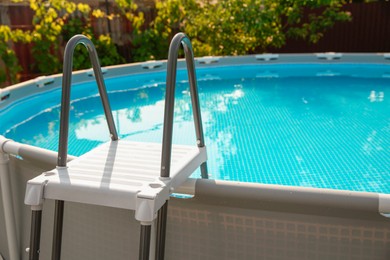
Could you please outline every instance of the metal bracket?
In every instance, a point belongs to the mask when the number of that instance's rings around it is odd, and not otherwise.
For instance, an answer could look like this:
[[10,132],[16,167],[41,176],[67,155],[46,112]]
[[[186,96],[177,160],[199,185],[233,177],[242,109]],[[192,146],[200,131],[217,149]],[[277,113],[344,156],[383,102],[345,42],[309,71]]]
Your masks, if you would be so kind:
[[53,83],[54,83],[54,79],[53,77],[41,76],[42,77],[37,77],[34,81],[37,87],[40,88],[44,87]]
[[220,57],[207,56],[205,57],[198,58],[195,60],[197,60],[199,64],[209,64],[218,63],[220,59]]
[[318,59],[327,60],[337,60],[341,59],[343,55],[340,53],[331,52],[328,52],[324,53],[319,53],[315,54]]
[[[91,68],[92,69],[88,69],[86,72],[86,74],[90,77],[95,77],[95,75],[93,69]],[[101,71],[103,75],[106,74],[107,74],[108,70],[108,69],[103,67],[102,66]]]
[[4,90],[0,90],[0,104],[4,102],[10,98],[10,94],[11,95],[9,91]]
[[279,59],[279,55],[277,54],[260,54],[255,56],[256,60],[267,61],[275,60]]
[[141,64],[142,68],[145,69],[155,69],[161,67],[162,67],[163,63],[164,62],[156,61],[152,60],[154,61],[148,61]]

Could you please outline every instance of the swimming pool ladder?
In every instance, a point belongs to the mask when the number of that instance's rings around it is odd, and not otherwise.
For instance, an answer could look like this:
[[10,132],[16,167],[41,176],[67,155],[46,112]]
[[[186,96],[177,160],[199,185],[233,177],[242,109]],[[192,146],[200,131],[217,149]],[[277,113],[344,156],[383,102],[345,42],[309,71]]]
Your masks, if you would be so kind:
[[[32,209],[29,260],[39,260],[42,207],[45,199],[55,199],[54,226],[52,252],[52,260],[60,260],[61,250],[64,205],[65,201],[75,202],[135,210],[135,218],[141,223],[139,260],[149,260],[151,233],[151,225],[156,219],[156,238],[155,259],[163,260],[164,256],[166,225],[168,201],[170,194],[178,187],[200,166],[202,178],[207,178],[207,157],[202,125],[195,71],[193,52],[190,40],[184,33],[178,33],[172,40],[169,50],[167,66],[167,84],[165,102],[163,136],[162,144],[132,142],[123,140],[119,141],[95,47],[89,39],[82,35],[77,35],[70,39],[65,49],[61,107],[59,146],[57,168],[44,173],[28,181],[26,189],[25,204],[30,205]],[[74,50],[79,43],[87,48],[92,64],[111,137],[110,141],[67,163],[67,158],[72,62]],[[182,44],[184,50],[188,73],[195,128],[197,146],[172,145],[174,105],[178,52]],[[156,160],[156,154],[160,154],[161,161]]]

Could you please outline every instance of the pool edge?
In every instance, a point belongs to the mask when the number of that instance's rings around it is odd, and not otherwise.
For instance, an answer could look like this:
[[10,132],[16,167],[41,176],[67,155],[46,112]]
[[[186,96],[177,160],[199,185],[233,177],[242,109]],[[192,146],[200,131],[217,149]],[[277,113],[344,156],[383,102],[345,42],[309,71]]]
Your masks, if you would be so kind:
[[[208,204],[228,205],[238,207],[243,207],[251,209],[277,211],[284,210],[299,213],[306,213],[343,216],[350,216],[349,212],[364,212],[369,214],[386,215],[390,213],[390,194],[317,188],[288,186],[230,181],[207,179],[193,179],[189,178],[176,192],[191,193],[196,199]],[[0,152],[21,157],[26,160],[39,165],[45,165],[48,169],[54,167],[57,157],[57,153],[52,151],[16,142],[6,138],[0,135]]]

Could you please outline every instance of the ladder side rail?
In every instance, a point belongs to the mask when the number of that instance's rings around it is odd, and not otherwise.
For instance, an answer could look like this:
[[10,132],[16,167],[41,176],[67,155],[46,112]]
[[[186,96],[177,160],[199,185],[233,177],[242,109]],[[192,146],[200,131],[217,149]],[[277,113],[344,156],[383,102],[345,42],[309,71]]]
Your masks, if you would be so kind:
[[[194,62],[194,57],[191,43],[188,37],[183,33],[177,33],[174,37],[171,42],[169,49],[167,67],[166,95],[165,100],[164,122],[161,163],[161,178],[170,178],[171,155],[172,147],[173,122],[174,116],[174,98],[176,82],[177,66],[178,52],[181,44],[183,47],[185,55],[190,87],[191,98],[197,142],[198,147],[203,147],[205,146],[198,95]],[[166,201],[162,208],[158,211],[155,253],[155,259],[164,260],[165,250],[165,245],[167,218],[168,201]],[[207,178],[207,164],[203,163],[200,168],[201,168],[202,178]]]
[[[204,147],[205,145],[201,114],[198,89],[196,77],[196,73],[194,61],[194,56],[192,46],[190,41],[188,37],[183,39],[182,43],[185,53],[188,53],[190,55],[185,55],[188,75],[189,79],[191,100],[196,134],[197,142],[198,147]],[[201,179],[208,179],[208,174],[207,161],[200,165],[201,175]]]
[[[174,115],[174,99],[176,83],[177,65],[178,53],[181,44],[184,50],[190,87],[191,99],[192,104],[197,143],[198,147],[203,147],[205,146],[199,102],[196,77],[194,62],[194,56],[191,42],[187,36],[183,33],[179,33],[175,35],[170,44],[167,65],[166,93],[165,102],[164,122],[163,133],[162,152],[161,167],[161,177],[170,177],[170,171],[171,156],[172,144],[173,123]],[[207,168],[204,163],[201,168],[203,178],[207,178]]]
[[59,146],[57,166],[61,167],[65,167],[67,162],[68,141],[69,119],[71,85],[73,62],[73,56],[75,47],[79,44],[84,45],[88,51],[91,62],[96,79],[108,126],[112,140],[119,140],[111,110],[101,69],[96,49],[91,41],[83,35],[76,35],[67,42],[64,54],[63,71],[62,88],[61,111],[60,125]]
[[187,37],[182,39],[182,45],[185,52],[185,56],[186,62],[189,81],[190,87],[190,91],[192,104],[195,127],[197,142],[198,147],[203,147],[205,146],[203,130],[202,121],[201,117],[200,106],[198,90],[195,67],[194,62],[194,56],[190,40]]
[[[107,122],[112,141],[118,140],[118,136],[112,114],[102,73],[96,49],[91,41],[83,35],[74,35],[68,42],[65,48],[63,68],[62,91],[61,105],[60,128],[58,151],[57,167],[66,167],[67,163],[68,143],[69,120],[70,106],[71,84],[73,64],[73,56],[75,47],[79,44],[84,45],[88,51],[96,79]],[[55,210],[53,236],[52,253],[52,260],[59,260],[61,257],[62,231],[63,225],[64,201],[60,200],[55,200]]]

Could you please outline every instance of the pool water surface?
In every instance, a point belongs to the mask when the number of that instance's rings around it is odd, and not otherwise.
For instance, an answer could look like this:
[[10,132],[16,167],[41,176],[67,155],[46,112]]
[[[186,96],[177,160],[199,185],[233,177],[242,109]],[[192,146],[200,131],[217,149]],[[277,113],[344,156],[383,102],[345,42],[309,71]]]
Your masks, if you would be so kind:
[[[237,66],[197,70],[203,124],[208,152],[208,162],[210,177],[215,179],[285,185],[386,193],[390,193],[390,101],[388,96],[390,85],[390,77],[375,74],[379,68],[390,71],[389,66],[367,65],[307,65]],[[165,73],[159,72],[151,74],[141,74],[123,77],[108,78],[106,82],[114,118],[121,138],[139,141],[161,142],[165,87]],[[1,118],[0,133],[13,140],[57,151],[58,140],[60,89],[55,89],[19,102],[0,111]],[[80,155],[109,139],[107,127],[95,82],[73,85],[72,92],[69,149],[69,154]],[[195,136],[192,117],[189,88],[185,71],[180,70],[178,76],[175,106],[174,143],[195,144]],[[199,176],[198,171],[193,177]]]

